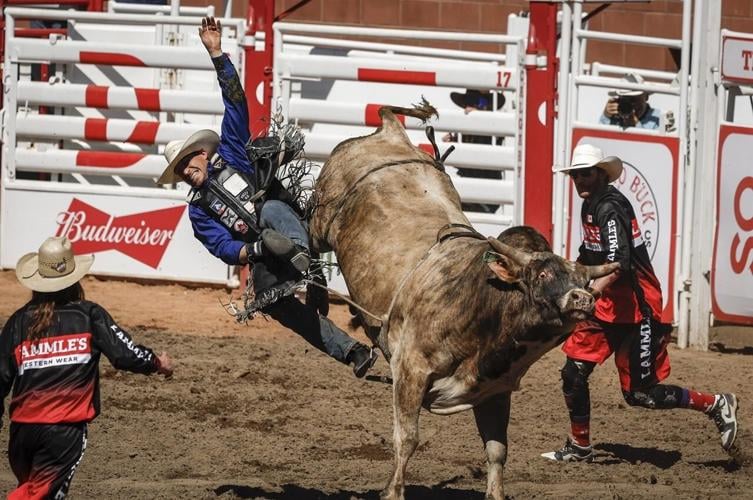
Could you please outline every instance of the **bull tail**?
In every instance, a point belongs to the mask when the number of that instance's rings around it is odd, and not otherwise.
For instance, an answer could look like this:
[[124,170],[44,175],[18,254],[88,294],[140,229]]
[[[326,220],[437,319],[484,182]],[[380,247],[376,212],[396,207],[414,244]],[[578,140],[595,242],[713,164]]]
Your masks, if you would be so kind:
[[439,116],[438,111],[422,96],[420,103],[414,104],[412,108],[407,108],[387,105],[380,108],[379,113],[383,123],[397,121],[394,116],[395,114],[400,115],[409,116],[420,119],[424,124],[432,116]]

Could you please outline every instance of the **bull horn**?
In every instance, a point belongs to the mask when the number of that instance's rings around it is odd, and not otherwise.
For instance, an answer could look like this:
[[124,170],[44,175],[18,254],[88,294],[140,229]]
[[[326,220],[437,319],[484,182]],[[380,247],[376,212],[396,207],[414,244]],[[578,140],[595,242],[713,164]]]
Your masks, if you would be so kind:
[[525,267],[531,261],[531,255],[501,242],[497,239],[493,237],[487,237],[487,240],[495,251],[509,258],[518,265]]
[[585,266],[588,280],[599,278],[607,275],[612,273],[620,268],[620,264],[616,262],[606,264],[589,266]]

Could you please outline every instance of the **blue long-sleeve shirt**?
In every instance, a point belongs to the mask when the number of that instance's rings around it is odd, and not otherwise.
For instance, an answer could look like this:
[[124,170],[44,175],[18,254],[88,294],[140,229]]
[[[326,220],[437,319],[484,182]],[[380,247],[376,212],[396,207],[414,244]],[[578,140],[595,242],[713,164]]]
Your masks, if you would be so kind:
[[[235,168],[249,174],[254,174],[254,169],[245,152],[245,146],[250,137],[249,126],[249,116],[246,97],[237,72],[226,53],[212,59],[217,75],[225,109],[221,126],[220,143],[216,153]],[[227,228],[208,214],[199,206],[193,204],[189,206],[189,215],[195,236],[208,250],[213,255],[229,265],[238,265],[240,251],[245,243],[239,240],[235,240]],[[216,174],[210,164],[207,171],[210,177]]]

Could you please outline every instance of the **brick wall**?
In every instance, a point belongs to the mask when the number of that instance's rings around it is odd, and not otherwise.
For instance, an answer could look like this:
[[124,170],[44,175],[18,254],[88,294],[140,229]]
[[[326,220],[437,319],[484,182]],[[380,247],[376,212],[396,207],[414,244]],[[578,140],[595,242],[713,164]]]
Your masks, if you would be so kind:
[[[311,22],[390,27],[496,33],[506,32],[507,15],[528,9],[528,1],[522,0],[314,0],[286,19],[293,22]],[[681,37],[682,0],[654,0],[647,3],[613,4],[592,19],[591,29],[663,37]],[[655,69],[675,70],[676,66],[668,49],[631,46],[615,43],[590,41],[587,60],[622,65],[633,65]],[[753,0],[722,0],[722,27],[753,34]],[[489,46],[450,42],[435,46],[464,49],[490,50]],[[299,0],[276,0],[277,14],[295,4]],[[241,0],[235,0],[234,15],[245,16],[247,5]],[[185,5],[207,5],[211,0],[184,0]],[[221,12],[221,2],[215,1],[218,11]],[[595,9],[597,5],[587,5],[587,10]]]

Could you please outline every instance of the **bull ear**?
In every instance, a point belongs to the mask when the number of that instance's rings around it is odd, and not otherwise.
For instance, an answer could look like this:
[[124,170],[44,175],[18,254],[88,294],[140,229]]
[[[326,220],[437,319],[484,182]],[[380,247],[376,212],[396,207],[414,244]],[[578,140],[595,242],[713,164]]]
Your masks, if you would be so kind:
[[521,270],[521,267],[517,265],[510,259],[505,256],[491,252],[487,252],[484,257],[484,259],[487,265],[498,278],[506,283],[513,284],[520,281],[519,274]]

